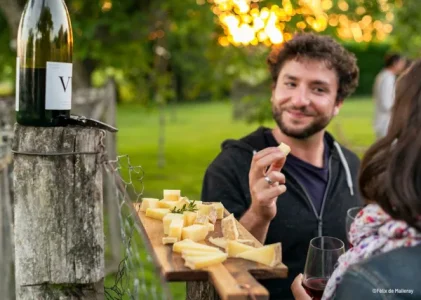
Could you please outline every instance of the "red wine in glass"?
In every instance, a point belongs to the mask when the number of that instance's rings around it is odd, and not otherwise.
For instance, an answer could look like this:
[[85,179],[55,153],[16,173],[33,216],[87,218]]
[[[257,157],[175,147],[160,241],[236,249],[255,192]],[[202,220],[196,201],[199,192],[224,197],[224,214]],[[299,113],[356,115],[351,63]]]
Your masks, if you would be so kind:
[[328,278],[307,278],[302,284],[306,291],[309,296],[314,300],[319,300],[321,299],[326,285],[328,280]]

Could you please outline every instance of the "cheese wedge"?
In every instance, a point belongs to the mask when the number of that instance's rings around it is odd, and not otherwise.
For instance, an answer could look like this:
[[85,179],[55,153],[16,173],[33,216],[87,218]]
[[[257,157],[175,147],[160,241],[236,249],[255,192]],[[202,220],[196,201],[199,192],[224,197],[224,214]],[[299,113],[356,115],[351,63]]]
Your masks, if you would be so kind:
[[209,242],[221,248],[224,248],[224,250],[227,246],[227,241],[226,239],[221,237],[217,238],[209,237]]
[[182,239],[189,239],[197,242],[205,239],[208,233],[208,226],[206,225],[193,224],[193,225],[186,227],[185,226],[182,230]]
[[255,249],[257,249],[253,247],[248,245],[243,244],[233,240],[230,240],[227,242],[226,251],[229,257],[235,257],[239,254],[246,251]]
[[206,215],[202,215],[198,213],[196,218],[194,222],[194,224],[196,224],[205,225],[209,223],[209,217]]
[[193,250],[205,252],[221,252],[218,248],[206,245],[192,241],[192,240],[187,239],[185,240],[179,241],[173,244],[173,252],[180,253],[184,250]]
[[184,219],[184,215],[183,214],[171,213],[167,213],[163,218],[163,220],[164,234],[168,235],[169,229],[171,222],[175,219]]
[[184,212],[183,213],[184,219],[184,223],[186,227],[194,224],[194,222],[197,216],[197,213],[195,212],[190,211],[186,211]]
[[170,210],[165,208],[147,208],[146,212],[146,216],[152,218],[159,220],[162,220],[166,214],[170,213]]
[[256,243],[252,240],[246,239],[237,239],[236,241],[240,243],[254,247],[256,247]]
[[203,268],[216,264],[221,263],[227,259],[227,254],[223,253],[217,253],[219,254],[214,254],[206,256],[188,257],[185,258],[185,266],[190,268],[194,270]]
[[239,238],[239,234],[236,222],[237,222],[233,214],[232,214],[222,219],[221,223],[223,236],[225,239],[232,240],[236,240]]
[[279,146],[278,147],[282,153],[286,156],[290,153],[291,149],[287,144],[281,142]]
[[165,200],[174,201],[178,201],[180,198],[181,191],[179,190],[163,190],[164,201]]
[[163,237],[162,239],[162,243],[165,244],[173,244],[177,242],[178,240],[177,238],[173,237]]
[[213,203],[213,207],[216,209],[217,219],[223,219],[224,215],[225,208],[224,207],[222,203],[220,202],[216,202],[218,203]]
[[178,238],[176,239],[181,240],[182,231],[184,223],[184,219],[182,218],[178,218],[180,219],[173,219],[169,227],[168,236]]
[[158,205],[159,199],[153,198],[142,198],[141,204],[140,211],[146,212],[146,209],[149,208],[158,208]]
[[281,247],[281,243],[276,243],[274,244],[266,245],[262,247],[250,250],[240,253],[236,255],[237,258],[241,258],[253,261],[267,265],[273,267],[281,263],[282,259]]

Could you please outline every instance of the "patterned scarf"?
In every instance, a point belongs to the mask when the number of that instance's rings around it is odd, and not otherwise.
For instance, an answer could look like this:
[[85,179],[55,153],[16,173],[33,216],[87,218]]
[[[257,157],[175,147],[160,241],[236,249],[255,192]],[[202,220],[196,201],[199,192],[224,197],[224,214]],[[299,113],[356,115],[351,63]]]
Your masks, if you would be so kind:
[[410,247],[418,245],[421,241],[421,233],[409,226],[406,222],[394,220],[376,204],[369,204],[359,212],[351,226],[350,233],[350,243],[355,246],[339,257],[337,266],[330,278],[325,288],[323,295],[322,300],[328,300],[334,298],[336,288],[341,281],[343,275],[349,266],[362,261],[375,255],[403,247]]

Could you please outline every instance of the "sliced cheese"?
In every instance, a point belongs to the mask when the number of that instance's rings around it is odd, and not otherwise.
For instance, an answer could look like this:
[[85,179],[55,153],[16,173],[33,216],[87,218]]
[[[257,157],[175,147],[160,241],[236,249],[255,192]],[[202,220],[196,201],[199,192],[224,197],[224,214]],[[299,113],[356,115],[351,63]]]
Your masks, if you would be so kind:
[[180,219],[173,219],[169,227],[168,236],[178,238],[176,239],[181,240],[182,231],[184,223],[184,219],[182,218],[178,218]]
[[184,218],[183,214],[171,213],[169,213],[164,216],[163,220],[164,234],[168,235],[169,228],[171,223],[174,219],[184,219]]
[[221,248],[224,248],[224,250],[227,246],[227,241],[226,239],[221,237],[217,238],[210,237],[209,240],[209,242]]
[[149,208],[158,208],[158,205],[159,199],[153,198],[143,198],[141,202],[140,212],[141,211],[146,212],[146,209]]
[[197,250],[194,250],[186,249],[181,251],[182,258],[188,257],[201,256],[208,256],[212,254],[220,253],[224,253],[222,251],[216,252],[209,252]]
[[173,251],[177,253],[182,253],[183,250],[193,250],[207,252],[221,252],[218,248],[206,245],[192,241],[192,240],[187,239],[185,240],[179,241],[173,244]]
[[206,225],[193,224],[193,225],[186,227],[185,226],[182,230],[182,239],[189,239],[197,242],[205,239],[208,233],[208,226]]
[[237,242],[239,241],[230,240],[227,242],[226,251],[229,257],[236,257],[237,255],[246,251],[255,249],[254,247]]
[[233,214],[230,214],[230,215],[222,219],[221,223],[222,229],[223,237],[229,240],[236,240],[239,238],[239,234],[237,226],[236,220]]
[[146,212],[146,216],[152,218],[159,220],[162,220],[166,214],[170,213],[170,210],[165,208],[147,208]]
[[165,200],[174,201],[178,201],[180,198],[181,191],[179,190],[163,190],[164,201]]
[[184,223],[186,227],[194,224],[195,220],[197,216],[197,213],[195,212],[189,211],[185,211],[184,213],[183,211],[184,219]]
[[177,238],[173,237],[163,237],[162,239],[162,243],[165,244],[173,244],[177,242],[178,240]]
[[194,270],[203,268],[216,264],[221,263],[227,259],[227,254],[223,253],[216,253],[218,254],[214,254],[206,256],[199,256],[193,257],[195,256],[190,256],[185,258],[185,266],[190,268]]
[[240,253],[235,257],[241,258],[253,261],[260,263],[273,267],[281,263],[282,259],[281,247],[281,243],[272,244],[250,250]]
[[286,156],[290,153],[291,149],[287,144],[281,142],[279,146],[278,147],[282,153]]

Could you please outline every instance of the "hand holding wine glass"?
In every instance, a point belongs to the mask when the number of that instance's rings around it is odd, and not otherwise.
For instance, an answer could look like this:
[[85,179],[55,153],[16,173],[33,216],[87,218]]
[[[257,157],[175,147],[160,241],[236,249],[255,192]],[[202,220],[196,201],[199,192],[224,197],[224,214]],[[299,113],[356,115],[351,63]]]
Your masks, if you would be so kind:
[[338,259],[345,251],[344,243],[339,239],[332,237],[323,236],[314,238],[310,241],[302,284],[309,296],[311,296],[313,300],[320,300],[322,297],[324,289],[330,277],[334,270]]

